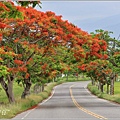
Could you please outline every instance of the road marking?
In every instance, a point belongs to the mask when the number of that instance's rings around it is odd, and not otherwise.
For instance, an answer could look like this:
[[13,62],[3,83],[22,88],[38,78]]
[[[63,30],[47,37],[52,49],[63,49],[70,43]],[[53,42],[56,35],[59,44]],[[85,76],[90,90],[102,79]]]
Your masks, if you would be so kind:
[[41,103],[39,104],[42,105],[43,104],[52,98],[55,92],[55,90],[57,86],[55,86],[53,91],[52,92],[51,96],[47,99],[45,100]]
[[73,102],[77,108],[90,115],[95,117],[99,119],[108,119],[104,117],[95,113],[90,111],[86,109],[80,105],[78,103],[75,99],[73,95],[72,88],[72,87],[76,85],[71,85],[69,88],[71,97]]
[[[40,105],[44,104],[46,102],[53,97],[53,96],[55,92],[55,90],[57,86],[55,86],[53,92],[52,90],[52,95],[47,99],[42,101],[44,102],[40,103]],[[35,110],[38,106],[35,107],[35,108],[27,112],[24,117],[20,118],[22,119],[25,119],[31,112]]]

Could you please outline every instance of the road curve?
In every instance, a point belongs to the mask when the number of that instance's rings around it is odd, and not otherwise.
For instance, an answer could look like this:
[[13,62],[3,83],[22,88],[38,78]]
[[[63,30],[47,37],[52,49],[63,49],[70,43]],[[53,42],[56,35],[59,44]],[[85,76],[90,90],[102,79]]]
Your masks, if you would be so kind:
[[33,120],[35,119],[36,120],[100,120],[98,119],[105,120],[120,120],[120,105],[110,102],[106,100],[100,99],[95,96],[90,94],[90,93],[86,88],[87,85],[89,81],[83,81],[81,82],[70,82],[59,85],[56,87],[55,87],[53,96],[47,100],[40,104],[35,109],[29,110],[20,114],[19,114],[15,117],[13,119]]

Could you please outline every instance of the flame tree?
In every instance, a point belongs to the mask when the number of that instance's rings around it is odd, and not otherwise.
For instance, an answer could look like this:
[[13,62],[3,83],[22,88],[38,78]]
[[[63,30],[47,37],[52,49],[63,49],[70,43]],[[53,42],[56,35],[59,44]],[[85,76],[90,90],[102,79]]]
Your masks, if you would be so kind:
[[[73,56],[77,61],[79,66],[78,67],[83,70],[86,63],[90,62],[91,60],[100,59],[105,57],[106,46],[106,42],[103,40],[99,40],[98,37],[94,38],[86,32],[82,30],[68,21],[62,20],[62,16],[57,16],[54,12],[48,11],[44,13],[45,12],[38,11],[31,7],[16,6],[11,2],[0,2],[2,8],[0,11],[0,15],[2,16],[0,19],[0,50],[4,52],[0,52],[1,60],[1,66],[5,67],[3,68],[2,69],[2,73],[0,77],[0,82],[2,85],[5,91],[8,95],[7,95],[10,102],[14,102],[13,87],[13,83],[16,78],[20,83],[22,81],[24,85],[24,90],[21,98],[25,98],[30,92],[30,88],[32,83],[31,80],[34,76],[41,74],[41,73],[45,75],[46,73],[46,69],[51,70],[47,67],[51,65],[46,64],[46,58],[50,56],[55,56],[54,59],[58,57],[60,55],[57,48],[58,46],[62,46],[69,49],[72,52]],[[49,73],[53,75],[51,76],[56,76],[56,70],[57,69],[52,66],[51,68],[54,69]],[[16,11],[14,16],[10,16],[11,12]],[[63,61],[65,60],[61,61],[59,62],[64,66]],[[10,55],[10,59],[6,58],[6,54],[8,58]],[[53,60],[53,63],[56,63],[56,60]],[[8,90],[8,86],[9,86],[9,91],[11,92],[6,91]],[[55,49],[57,49],[57,53],[56,51]]]

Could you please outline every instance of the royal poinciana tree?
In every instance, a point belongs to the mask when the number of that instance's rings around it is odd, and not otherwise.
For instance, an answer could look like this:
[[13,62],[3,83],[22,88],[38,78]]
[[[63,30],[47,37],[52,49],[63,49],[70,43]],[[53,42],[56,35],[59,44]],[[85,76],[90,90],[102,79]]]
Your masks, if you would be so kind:
[[[31,7],[16,6],[11,2],[0,2],[2,8],[0,12],[1,15],[0,22],[0,59],[1,68],[2,70],[0,78],[0,82],[6,93],[10,102],[15,102],[13,91],[13,82],[16,80],[24,84],[24,90],[22,96],[22,98],[29,94],[32,82],[31,81],[33,77],[37,76],[37,77],[41,76],[45,77],[47,75],[55,77],[59,71],[66,71],[64,70],[59,70],[53,65],[57,64],[62,67],[64,66],[68,66],[73,63],[66,62],[65,59],[58,60],[57,58],[60,54],[59,46],[65,47],[66,52],[69,48],[69,50],[78,63],[78,68],[84,70],[85,64],[90,62],[91,60],[100,59],[106,59],[105,53],[107,46],[106,42],[103,40],[99,40],[98,37],[94,38],[86,32],[82,30],[68,21],[62,20],[62,16],[58,16],[53,12],[49,11],[44,13],[45,12],[38,11]],[[10,13],[13,9],[17,12],[16,16],[12,17],[11,18]],[[54,64],[46,63],[50,59]],[[53,59],[48,56],[56,56]],[[39,79],[35,81],[33,82],[39,82]],[[70,70],[69,68],[65,70]]]
[[[106,41],[107,45],[107,49],[106,53],[108,57],[105,58],[108,58],[105,60],[107,61],[103,63],[104,67],[101,64],[102,68],[102,71],[99,71],[99,74],[102,74],[103,77],[100,78],[104,79],[104,84],[107,84],[107,92],[109,95],[109,92],[112,96],[114,93],[114,82],[117,78],[117,74],[119,74],[120,67],[119,62],[119,52],[120,54],[119,50],[120,52],[119,45],[120,44],[119,40],[115,39],[116,38],[111,38],[110,35],[112,32],[102,30],[101,28],[100,30],[96,30],[94,34],[94,32],[91,33],[93,37],[96,37],[97,36],[100,40],[103,39]],[[110,86],[110,93],[109,91],[109,84]],[[105,63],[107,62],[107,63],[105,66],[104,63]],[[100,67],[99,68],[100,70]]]

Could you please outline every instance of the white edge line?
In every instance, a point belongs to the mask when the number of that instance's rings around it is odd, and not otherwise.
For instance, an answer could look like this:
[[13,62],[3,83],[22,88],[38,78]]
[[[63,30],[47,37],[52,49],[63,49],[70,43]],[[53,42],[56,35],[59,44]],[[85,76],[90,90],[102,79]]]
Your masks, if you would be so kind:
[[[43,102],[37,105],[42,105],[43,104],[52,98],[55,92],[55,90],[57,86],[56,86],[53,88],[52,95],[48,97],[48,99],[41,101]],[[30,113],[38,107],[39,106],[36,107],[33,109],[27,112],[24,117],[20,118],[22,119],[25,119]]]
[[40,103],[40,105],[44,104],[46,102],[53,97],[53,96],[55,92],[55,90],[57,86],[55,86],[52,92],[52,95],[48,97],[48,99],[42,101],[44,102]]

